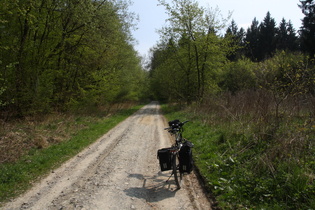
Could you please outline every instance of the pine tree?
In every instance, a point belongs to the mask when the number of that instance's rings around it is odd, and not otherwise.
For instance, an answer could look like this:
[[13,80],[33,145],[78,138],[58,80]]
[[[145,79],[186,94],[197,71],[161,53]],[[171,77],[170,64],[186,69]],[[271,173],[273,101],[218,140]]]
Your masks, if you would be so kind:
[[261,60],[272,57],[273,53],[275,52],[276,46],[276,34],[277,32],[275,20],[271,17],[270,12],[267,12],[267,14],[263,21],[260,25],[259,41],[260,51],[261,52],[259,55],[258,60]]
[[313,0],[300,0],[301,5],[298,6],[302,9],[302,11],[305,16],[302,21],[301,34],[301,45],[302,51],[307,52],[312,58],[315,54],[315,1]]
[[251,25],[247,30],[245,39],[246,47],[245,51],[246,49],[245,55],[253,61],[257,61],[259,56],[259,23],[255,17]]
[[227,56],[229,60],[234,61],[238,59],[242,56],[244,45],[245,32],[243,28],[238,29],[237,25],[233,19],[231,23],[231,24],[228,28],[225,35],[226,38],[231,38],[232,43],[230,44],[232,45],[231,47],[236,50],[234,50]]
[[277,39],[277,44],[276,46],[277,50],[284,50],[297,51],[298,49],[298,38],[291,22],[291,21],[288,22],[283,18],[278,28],[276,37]]

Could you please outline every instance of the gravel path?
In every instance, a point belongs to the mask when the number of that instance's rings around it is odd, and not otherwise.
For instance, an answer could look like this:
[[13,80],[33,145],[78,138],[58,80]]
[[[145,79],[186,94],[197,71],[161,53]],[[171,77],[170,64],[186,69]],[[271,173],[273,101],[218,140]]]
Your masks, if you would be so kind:
[[23,195],[2,207],[4,209],[87,209],[108,209],[112,210],[133,209],[211,209],[209,201],[203,193],[194,173],[185,176],[183,185],[180,190],[176,190],[176,186],[173,177],[167,184],[166,182],[171,172],[160,172],[156,154],[158,149],[164,147],[169,147],[171,144],[171,138],[164,129],[167,125],[165,118],[160,113],[160,108],[158,103],[152,102],[134,114],[107,133],[75,157],[71,159],[38,183],[36,183],[32,189]]

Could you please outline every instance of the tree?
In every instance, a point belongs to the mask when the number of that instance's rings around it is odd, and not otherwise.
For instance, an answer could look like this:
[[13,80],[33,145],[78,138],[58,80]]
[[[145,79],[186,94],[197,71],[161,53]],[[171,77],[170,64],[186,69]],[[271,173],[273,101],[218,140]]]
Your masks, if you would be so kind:
[[21,116],[32,113],[48,112],[52,109],[63,110],[68,110],[71,106],[98,105],[113,103],[117,101],[133,99],[137,98],[141,91],[135,83],[135,78],[141,81],[145,80],[140,64],[140,60],[131,44],[132,40],[130,29],[133,25],[133,15],[127,12],[128,2],[124,1],[59,0],[61,1],[49,0],[6,1],[0,1],[0,26],[1,30],[0,37],[0,85],[0,101],[2,106]]
[[298,49],[298,38],[292,25],[291,21],[288,22],[283,18],[278,28],[276,36],[276,49],[278,50],[282,50],[297,51]]
[[315,54],[315,2],[312,0],[300,0],[301,5],[300,3],[299,7],[303,10],[302,11],[305,16],[302,21],[301,34],[300,33],[301,43],[301,47],[304,52],[307,52],[312,58]]
[[252,61],[261,61],[268,58],[272,57],[276,49],[276,36],[277,30],[275,20],[271,17],[270,12],[267,12],[266,17],[265,17],[263,22],[259,24],[255,17],[250,28],[248,28],[246,35],[245,42],[246,40],[246,53],[245,53],[247,57],[251,58]]
[[261,87],[265,89],[270,92],[273,96],[276,108],[276,113],[277,119],[279,116],[279,108],[284,101],[288,99],[288,97],[307,98],[310,100],[312,99],[308,98],[314,94],[314,76],[315,76],[313,68],[303,54],[295,52],[294,53],[290,52],[280,51],[275,54],[274,57],[265,61],[260,63],[260,66],[256,74]]
[[271,17],[270,12],[267,12],[267,14],[263,21],[260,25],[259,41],[260,49],[261,52],[258,58],[259,62],[260,61],[264,59],[272,57],[276,49],[276,34],[277,32],[275,20],[272,18]]
[[190,0],[188,1],[181,0],[173,1],[173,5],[168,4],[164,0],[160,0],[159,3],[165,7],[170,17],[168,20],[169,22],[169,26],[162,29],[161,32],[163,39],[163,43],[168,43],[167,46],[173,54],[163,62],[169,62],[169,66],[173,66],[173,79],[177,79],[174,84],[179,84],[175,92],[178,99],[184,100],[189,103],[195,100],[201,101],[205,92],[210,90],[216,86],[216,82],[213,81],[216,79],[216,71],[220,65],[216,65],[213,63],[220,63],[225,56],[227,49],[220,38],[216,35],[216,31],[222,28],[224,20],[218,20],[218,10],[214,11],[208,11],[202,7],[199,7],[197,1]]
[[242,57],[243,49],[245,45],[244,41],[245,37],[245,32],[243,28],[242,28],[239,30],[234,20],[232,20],[231,24],[227,29],[226,31],[225,38],[230,38],[231,40],[231,46],[229,47],[236,49],[232,51],[231,52],[228,56],[228,59],[232,61],[234,61]]
[[255,89],[256,87],[256,78],[254,72],[255,67],[254,63],[247,58],[243,58],[236,61],[227,63],[224,67],[224,71],[222,75],[222,80],[220,83],[221,88],[225,91],[229,91],[233,94],[234,94],[239,91],[246,90]]
[[253,61],[258,61],[260,56],[260,48],[259,37],[260,39],[259,23],[255,17],[251,25],[247,30],[245,38],[246,51],[245,55],[251,59]]
[[288,49],[291,51],[295,51],[299,50],[299,42],[298,37],[294,28],[290,20],[289,21],[287,25],[287,41]]
[[172,47],[171,40],[167,42],[163,42],[163,41],[153,48],[151,50],[150,76],[152,97],[161,101],[165,102],[169,100],[179,100],[183,98],[181,91],[183,90],[178,87],[180,85],[181,79],[180,73],[177,69],[176,64],[177,64]]

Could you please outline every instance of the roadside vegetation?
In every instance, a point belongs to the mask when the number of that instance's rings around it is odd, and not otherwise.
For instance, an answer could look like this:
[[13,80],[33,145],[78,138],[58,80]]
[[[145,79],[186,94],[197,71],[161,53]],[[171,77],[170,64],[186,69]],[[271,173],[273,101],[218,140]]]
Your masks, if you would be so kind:
[[216,199],[218,207],[224,209],[313,209],[315,205],[314,171],[315,167],[314,149],[315,125],[314,117],[309,115],[313,113],[307,105],[286,110],[286,108],[292,106],[291,102],[287,103],[281,110],[281,116],[276,116],[274,101],[270,100],[264,93],[258,92],[248,93],[244,92],[233,95],[221,95],[216,101],[212,99],[201,105],[194,105],[184,108],[170,106],[164,107],[164,112],[169,120],[176,119],[191,120],[186,126],[184,136],[195,144],[193,151],[195,164],[202,176],[208,189]]
[[21,118],[33,115],[48,114],[52,112],[62,112],[103,107],[108,107],[112,104],[142,100],[147,90],[147,73],[141,68],[141,59],[133,47],[134,41],[131,32],[136,23],[136,15],[128,11],[129,1],[119,1],[63,0],[59,1],[49,0],[31,0],[29,1],[0,1],[0,26],[1,30],[0,39],[0,104],[1,118],[5,120],[11,118]]
[[232,20],[224,35],[219,34],[227,24],[228,18],[222,18],[217,9],[209,10],[199,6],[197,1],[175,1],[171,4],[161,0],[169,15],[169,25],[161,29],[162,39],[152,50],[150,71],[152,92],[157,98],[170,104],[164,108],[164,112],[169,120],[178,119],[192,121],[186,126],[185,136],[195,144],[194,155],[196,165],[204,179],[208,189],[216,198],[218,207],[222,209],[315,209],[314,164],[315,111],[314,14],[315,2],[301,0],[299,6],[306,17],[302,21],[302,26],[298,32],[293,27],[290,21],[283,19],[278,26],[270,13],[260,23],[255,17],[249,29],[238,28],[236,23]]
[[82,0],[78,1],[68,0],[55,1],[51,0],[32,0],[28,1],[0,1],[0,148],[0,201],[3,201],[27,187],[36,179],[80,151],[134,111],[130,106],[146,99],[148,87],[148,75],[141,66],[141,59],[133,47],[134,41],[131,31],[136,24],[136,15],[128,11],[129,1],[100,1]]
[[304,16],[301,28],[296,30],[289,20],[284,19],[277,24],[269,11],[261,22],[254,18],[249,29],[239,28],[230,16],[222,17],[219,8],[201,8],[196,0],[159,1],[159,5],[164,7],[169,17],[165,26],[159,30],[160,40],[151,49],[149,59],[142,65],[141,58],[133,48],[135,43],[131,33],[136,24],[136,15],[128,11],[129,0],[116,1],[31,0],[27,1],[0,1],[0,176],[0,201],[4,200],[27,186],[33,177],[37,178],[85,147],[128,114],[112,115],[118,110],[125,110],[129,103],[138,104],[149,99],[169,104],[164,110],[169,119],[184,118],[190,120],[185,135],[196,144],[194,150],[196,164],[206,182],[208,188],[215,196],[221,209],[315,209],[315,190],[314,185],[315,175],[314,140],[315,134],[315,0],[300,0],[299,6]]
[[0,204],[8,199],[21,193],[27,189],[37,180],[48,173],[52,171],[64,162],[77,154],[86,147],[95,141],[105,133],[139,109],[142,106],[132,106],[130,103],[128,106],[122,107],[110,113],[106,112],[79,114],[71,114],[55,115],[46,116],[41,119],[30,119],[19,122],[9,122],[10,126],[6,125],[6,130],[1,133],[2,139],[0,147]]

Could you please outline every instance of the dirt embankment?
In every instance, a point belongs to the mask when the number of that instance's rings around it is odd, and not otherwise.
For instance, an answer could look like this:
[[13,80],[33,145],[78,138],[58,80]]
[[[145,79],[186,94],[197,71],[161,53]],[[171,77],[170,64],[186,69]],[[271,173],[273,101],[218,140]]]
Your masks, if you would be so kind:
[[211,209],[210,204],[199,185],[194,173],[185,176],[182,189],[176,191],[176,187],[173,177],[167,184],[166,182],[171,172],[160,172],[156,153],[159,148],[171,146],[170,137],[164,129],[166,122],[164,118],[160,113],[160,106],[156,103],[151,103],[143,108],[121,123],[83,151],[56,170],[51,172],[48,176],[38,183],[29,191],[23,195],[2,207],[4,209],[115,209],[119,210],[124,209]]

